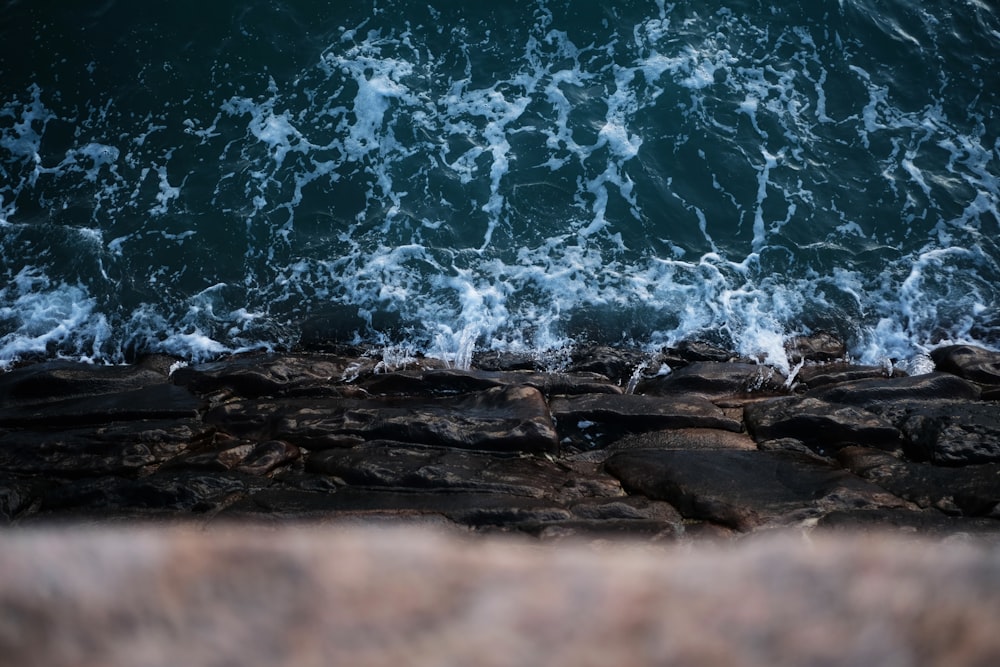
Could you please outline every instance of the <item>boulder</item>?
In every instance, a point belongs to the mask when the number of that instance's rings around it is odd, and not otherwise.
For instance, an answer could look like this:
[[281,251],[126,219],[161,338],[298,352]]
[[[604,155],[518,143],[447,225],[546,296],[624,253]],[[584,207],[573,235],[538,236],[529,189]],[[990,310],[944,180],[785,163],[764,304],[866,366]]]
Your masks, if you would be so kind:
[[13,427],[47,428],[53,425],[64,427],[104,424],[116,421],[195,418],[204,406],[204,402],[183,388],[167,384],[154,384],[144,387],[118,392],[81,396],[0,409],[0,426]]
[[838,468],[792,452],[774,451],[702,451],[641,450],[616,453],[605,464],[610,473],[618,478],[627,492],[671,503],[687,518],[709,521],[747,531],[766,525],[786,525],[816,518],[837,509],[912,507],[878,486]]
[[951,373],[963,378],[983,385],[994,386],[1000,385],[1000,353],[969,345],[951,345],[937,348],[931,352],[931,357],[939,371]]
[[843,340],[828,332],[821,331],[808,335],[795,336],[786,340],[784,347],[790,363],[797,364],[802,361],[821,362],[827,362],[845,359],[847,355],[847,347]]
[[613,426],[625,432],[661,428],[713,428],[737,432],[741,430],[740,422],[725,415],[724,411],[705,399],[697,396],[673,396],[669,397],[634,395],[610,395],[586,394],[584,395],[555,397],[550,402],[552,414],[560,425],[577,425],[581,422],[594,422]]
[[1000,520],[1000,464],[971,465],[961,468],[944,468],[937,466],[904,461],[882,451],[861,447],[849,447],[838,452],[837,458],[844,467],[858,475],[877,484],[898,496],[913,502],[923,508],[933,508],[951,514],[962,514],[968,516],[991,516]]
[[823,386],[860,380],[883,379],[887,377],[886,371],[883,367],[859,365],[844,363],[824,363],[803,366],[795,376],[795,380],[809,389],[813,389]]
[[240,356],[221,361],[179,368],[170,376],[173,382],[199,394],[205,395],[225,390],[232,395],[248,398],[267,396],[325,394],[335,392],[334,387],[372,373],[377,361],[367,357],[343,357],[332,355],[311,354],[283,355],[268,354]]
[[786,378],[774,368],[755,364],[733,362],[729,363],[704,361],[691,363],[666,375],[649,378],[640,381],[635,389],[636,393],[662,396],[682,394],[702,396],[711,400],[750,396],[757,397],[787,393],[785,386]]
[[686,450],[714,450],[718,449],[737,450],[756,450],[756,442],[747,434],[712,428],[679,428],[675,429],[663,429],[628,435],[610,444],[607,448],[608,455],[615,452],[642,449]]
[[211,439],[211,430],[196,419],[178,419],[174,420],[140,420],[115,422],[90,428],[69,428],[61,430],[16,430],[0,434],[0,469],[24,474],[55,475],[71,477],[112,475],[139,476],[151,472],[159,465],[203,444]]
[[146,366],[104,366],[68,361],[51,361],[27,366],[6,372],[0,373],[0,404],[8,409],[36,404],[50,404],[65,399],[90,397],[107,394],[116,394],[155,385],[167,384],[167,380],[164,374]]
[[865,379],[822,387],[809,391],[808,396],[830,402],[865,407],[875,407],[902,400],[927,399],[979,400],[980,390],[976,385],[948,373],[935,372],[921,375],[875,379]]
[[366,440],[391,440],[426,445],[511,452],[550,452],[557,448],[556,431],[543,396],[536,388],[525,386],[505,386],[444,398],[407,397],[403,398],[279,400],[275,401],[239,402],[219,406],[206,416],[210,422],[235,435],[263,439],[278,439],[311,449],[352,446]]
[[842,405],[814,398],[810,396],[776,398],[747,405],[745,409],[745,420],[748,431],[758,442],[793,437],[821,454],[827,454],[847,444],[862,444],[892,450],[898,449],[902,444],[899,430],[886,419],[863,409],[849,405]]

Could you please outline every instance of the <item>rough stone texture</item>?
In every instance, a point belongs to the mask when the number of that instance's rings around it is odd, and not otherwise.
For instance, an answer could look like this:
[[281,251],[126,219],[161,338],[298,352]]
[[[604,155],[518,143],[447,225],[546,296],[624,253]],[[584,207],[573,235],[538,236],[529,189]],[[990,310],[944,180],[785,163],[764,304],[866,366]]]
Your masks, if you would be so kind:
[[932,507],[947,513],[1000,518],[1000,464],[968,466],[962,469],[947,468],[904,461],[884,452],[862,447],[849,447],[838,452],[837,459],[850,471],[885,488],[897,496],[911,501],[923,508]]
[[[940,535],[1000,536],[1000,525],[991,473],[1000,440],[999,404],[979,399],[981,385],[948,373],[886,378],[876,369],[839,364],[805,364],[792,391],[766,367],[746,362],[721,363],[709,347],[694,345],[652,356],[593,347],[527,364],[495,358],[495,368],[451,369],[438,360],[398,357],[338,346],[334,354],[253,354],[178,369],[176,358],[151,356],[128,368],[49,362],[0,373],[0,521],[17,526],[47,523],[189,522],[211,530],[232,520],[277,525],[300,518],[329,525],[400,521],[486,533],[515,532],[545,540],[642,538],[649,541],[731,539],[739,532],[803,522],[843,528],[855,517],[859,526],[910,527]],[[877,446],[899,456],[867,467],[846,455],[857,445]],[[642,374],[662,371],[665,362],[675,370],[654,380]]]
[[657,428],[688,428],[699,427],[739,431],[741,427],[739,422],[726,416],[722,410],[710,402],[697,396],[669,397],[634,395],[581,395],[568,397],[556,397],[551,400],[552,415],[561,424],[571,424],[586,421],[618,425],[624,430],[639,430]]
[[745,410],[746,427],[756,440],[762,441],[786,438],[797,439],[821,454],[827,454],[847,444],[864,444],[892,450],[898,449],[902,443],[899,430],[884,418],[860,408],[849,405],[840,405],[808,396],[800,398],[777,398],[748,405]]
[[608,470],[620,479],[626,491],[665,501],[677,507],[685,517],[710,521],[746,531],[765,525],[786,525],[817,517],[836,509],[853,509],[861,507],[904,507],[908,504],[877,486],[811,457],[780,451],[698,451],[640,450],[614,454],[605,464]]
[[788,393],[784,385],[786,378],[778,371],[769,367],[756,364],[733,362],[715,362],[706,361],[691,363],[666,375],[645,379],[639,382],[636,388],[637,393],[656,395],[669,395],[674,394],[699,395],[711,400],[729,399],[735,397],[757,397]]
[[943,346],[932,351],[931,357],[939,371],[947,372],[980,384],[994,386],[1000,385],[1000,353],[973,346],[964,345]]
[[9,664],[31,667],[222,664],[414,666],[452,664],[494,667],[611,665],[626,667],[655,664],[776,666],[807,665],[1000,665],[1000,554],[998,548],[952,541],[946,544],[897,536],[815,535],[811,540],[784,534],[695,550],[618,544],[600,550],[571,542],[531,549],[518,542],[484,539],[474,541],[432,530],[347,527],[335,530],[245,528],[207,533],[176,529],[88,530],[63,527],[56,530],[13,533],[0,542],[0,653]]
[[827,362],[845,359],[847,355],[847,349],[845,343],[834,335],[827,332],[818,332],[810,335],[793,337],[786,341],[785,348],[790,363],[796,364],[802,361]]

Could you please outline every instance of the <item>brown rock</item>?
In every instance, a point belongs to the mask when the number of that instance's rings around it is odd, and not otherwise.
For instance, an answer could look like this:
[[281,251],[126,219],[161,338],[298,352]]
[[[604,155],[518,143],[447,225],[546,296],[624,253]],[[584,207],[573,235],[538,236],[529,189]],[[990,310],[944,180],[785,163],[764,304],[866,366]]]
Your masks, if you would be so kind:
[[847,355],[847,349],[845,343],[836,336],[828,332],[821,331],[810,335],[792,337],[785,342],[785,349],[790,363],[796,364],[801,361],[826,362],[844,359]]
[[902,443],[899,430],[884,418],[860,408],[849,405],[840,405],[807,396],[803,397],[776,398],[747,405],[745,409],[745,421],[749,432],[758,442],[786,438],[795,438],[819,453],[824,455],[848,444],[860,444],[892,450],[899,448]]
[[557,447],[556,432],[544,398],[537,389],[526,386],[504,386],[447,398],[323,399],[240,402],[223,405],[209,413],[207,420],[236,435],[282,440],[311,449],[352,446],[361,440],[393,440],[417,444],[512,452],[549,452]]
[[1000,385],[1000,353],[969,345],[952,345],[938,348],[931,352],[931,357],[939,371],[951,373],[963,378],[980,384],[993,386]]
[[862,480],[843,470],[791,452],[741,451],[669,451],[640,450],[618,453],[608,459],[605,465],[610,472],[620,479],[626,491],[668,502],[678,508],[685,517],[718,523],[744,531],[767,525],[786,525],[817,517],[834,510],[864,507],[909,507],[906,503],[878,486]]
[[808,392],[808,396],[831,402],[866,407],[877,406],[896,401],[916,399],[939,399],[978,400],[981,392],[974,384],[947,373],[929,373],[914,376],[859,380],[851,382],[845,382],[826,387],[822,387]]
[[967,516],[992,516],[1000,520],[1000,464],[971,465],[961,468],[947,468],[903,461],[884,452],[862,447],[849,447],[838,452],[837,457],[843,466],[856,474],[881,486],[899,497],[909,500],[924,508],[932,507],[950,514],[963,514]]
[[739,422],[726,416],[722,410],[707,400],[696,396],[676,396],[668,397],[633,395],[595,395],[594,394],[553,398],[550,403],[553,417],[561,424],[575,425],[582,421],[602,423],[619,427],[625,431],[632,431],[659,428],[713,428],[734,431],[742,430]]
[[764,396],[788,393],[784,385],[786,378],[778,371],[770,367],[746,363],[694,362],[667,375],[648,378],[639,382],[635,393],[665,396],[678,394],[697,395],[713,400],[723,399],[733,397]]

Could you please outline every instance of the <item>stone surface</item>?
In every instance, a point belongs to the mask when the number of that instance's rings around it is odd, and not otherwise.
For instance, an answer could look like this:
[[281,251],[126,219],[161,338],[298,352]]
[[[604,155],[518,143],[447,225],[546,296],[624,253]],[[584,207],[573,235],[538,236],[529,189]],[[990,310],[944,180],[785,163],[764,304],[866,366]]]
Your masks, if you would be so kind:
[[559,424],[573,425],[582,421],[603,423],[618,426],[622,431],[643,430],[658,428],[714,428],[739,432],[741,427],[739,422],[726,416],[722,410],[710,402],[697,396],[667,397],[636,395],[593,395],[566,396],[555,397],[550,401],[552,414]]
[[802,361],[827,362],[845,359],[847,355],[847,348],[844,342],[836,336],[828,332],[820,332],[809,335],[791,337],[785,344],[785,349],[790,363],[796,364]]
[[862,444],[893,450],[900,448],[902,444],[900,432],[891,422],[869,411],[849,405],[841,405],[808,396],[804,397],[777,398],[748,405],[745,410],[746,427],[756,440],[762,441],[786,438],[797,439],[821,454],[828,454],[848,444]]
[[962,514],[968,516],[990,516],[1000,519],[1000,464],[991,464],[968,466],[962,469],[948,468],[904,461],[884,452],[861,447],[849,447],[838,452],[837,458],[848,470],[883,487],[897,496],[911,501],[923,508],[931,507],[949,514]]
[[908,504],[879,487],[842,470],[794,452],[768,451],[696,451],[641,450],[618,453],[609,458],[605,464],[609,472],[620,479],[626,491],[668,502],[678,508],[685,517],[715,522],[745,531],[765,525],[786,525],[818,517],[836,509],[904,507]]
[[[926,527],[936,535],[1000,535],[992,472],[1000,439],[999,404],[979,397],[996,386],[942,372],[912,377],[882,377],[881,370],[835,363],[806,363],[790,390],[781,376],[758,364],[725,361],[706,346],[690,346],[653,356],[605,348],[567,350],[530,364],[496,358],[494,368],[454,369],[443,361],[340,346],[331,354],[249,354],[182,368],[173,357],[150,356],[129,367],[49,362],[0,373],[0,522],[16,526],[51,522],[96,524],[189,522],[208,529],[233,521],[278,525],[300,519],[335,525],[406,522],[482,533],[515,532],[550,541],[640,538],[650,541],[733,539],[738,533],[783,525],[868,526]],[[858,445],[881,447],[899,458],[849,457]],[[990,359],[976,350],[977,369]],[[970,357],[953,349],[954,360]]]
[[735,362],[729,363],[705,361],[691,363],[666,375],[645,379],[639,382],[636,388],[637,393],[656,395],[667,395],[674,394],[697,395],[713,400],[736,397],[765,396],[788,393],[784,385],[786,378],[775,369],[762,365]]
[[994,386],[1000,385],[1000,353],[969,345],[954,345],[937,348],[931,352],[931,357],[939,371],[947,372],[980,384]]

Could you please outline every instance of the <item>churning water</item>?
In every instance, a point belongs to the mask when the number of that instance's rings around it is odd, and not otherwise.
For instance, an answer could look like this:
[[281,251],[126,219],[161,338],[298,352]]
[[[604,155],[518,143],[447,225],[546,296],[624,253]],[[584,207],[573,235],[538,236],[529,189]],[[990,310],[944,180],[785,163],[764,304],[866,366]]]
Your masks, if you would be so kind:
[[67,3],[6,0],[0,20],[0,365],[37,354],[121,362],[142,351],[165,351],[199,361],[235,349],[291,347],[305,328],[333,338],[417,351],[465,365],[476,348],[548,352],[582,341],[654,347],[701,338],[784,367],[783,338],[824,328],[842,335],[859,361],[909,358],[945,340],[1000,346],[1000,9],[986,0],[622,1],[283,0],[140,3],[109,0]]

